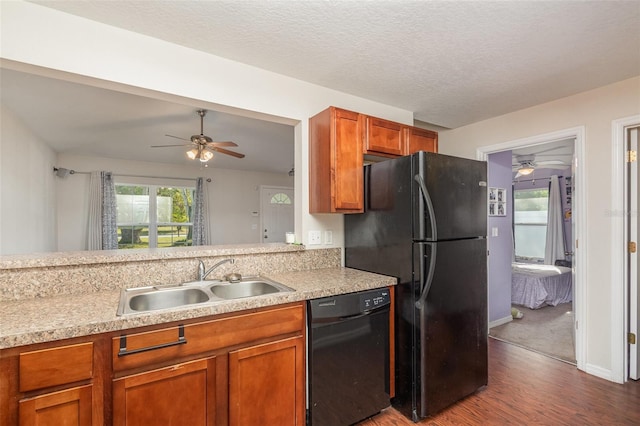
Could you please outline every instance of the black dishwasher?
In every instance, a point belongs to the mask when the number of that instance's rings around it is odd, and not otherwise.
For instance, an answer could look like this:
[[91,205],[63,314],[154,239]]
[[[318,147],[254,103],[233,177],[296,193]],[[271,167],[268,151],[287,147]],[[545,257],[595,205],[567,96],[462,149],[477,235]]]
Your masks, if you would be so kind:
[[389,325],[390,297],[389,290],[385,288],[312,300],[308,301],[308,391],[309,405],[308,424],[312,426],[343,426],[350,425],[373,415],[390,405],[389,388]]

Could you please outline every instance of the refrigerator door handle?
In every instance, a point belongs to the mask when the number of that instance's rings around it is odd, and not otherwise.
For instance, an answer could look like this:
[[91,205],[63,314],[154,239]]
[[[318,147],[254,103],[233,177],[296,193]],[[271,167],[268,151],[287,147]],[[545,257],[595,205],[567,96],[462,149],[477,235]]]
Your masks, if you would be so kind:
[[[416,308],[420,310],[423,308],[429,293],[430,288],[432,284],[436,261],[437,245],[436,243],[427,243],[431,248],[431,254],[429,262],[429,266],[426,278],[421,286],[422,290],[421,294],[419,298],[415,304]],[[423,273],[421,275],[421,279],[425,278]],[[424,256],[423,254],[422,257],[421,262],[423,262]]]
[[437,240],[437,228],[436,223],[435,214],[432,201],[422,176],[418,174],[414,175],[414,179],[418,184],[421,193],[425,201],[427,208],[429,216],[429,225],[431,233],[430,240]]

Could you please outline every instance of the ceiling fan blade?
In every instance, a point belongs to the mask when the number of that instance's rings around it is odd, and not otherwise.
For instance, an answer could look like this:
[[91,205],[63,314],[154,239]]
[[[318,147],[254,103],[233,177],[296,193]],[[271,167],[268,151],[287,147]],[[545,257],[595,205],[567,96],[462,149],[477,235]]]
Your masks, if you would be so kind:
[[221,142],[216,141],[212,141],[207,144],[212,145],[218,147],[224,146],[227,147],[235,147],[239,146],[235,143],[230,141],[219,141]]
[[568,169],[569,167],[569,165],[563,164],[549,164],[547,165],[542,165],[538,167],[542,169],[544,168],[551,169]]
[[161,145],[154,145],[150,146],[153,148],[161,147],[176,147],[191,146],[192,144],[193,143],[188,143],[186,144],[179,144]]
[[166,134],[164,135],[167,137],[169,137],[178,139],[186,141],[191,141],[188,139],[182,138],[177,136]]
[[238,158],[244,158],[245,156],[244,154],[238,153],[228,150],[222,148],[214,147],[216,146],[212,147],[208,147],[208,149],[224,154],[232,156]]

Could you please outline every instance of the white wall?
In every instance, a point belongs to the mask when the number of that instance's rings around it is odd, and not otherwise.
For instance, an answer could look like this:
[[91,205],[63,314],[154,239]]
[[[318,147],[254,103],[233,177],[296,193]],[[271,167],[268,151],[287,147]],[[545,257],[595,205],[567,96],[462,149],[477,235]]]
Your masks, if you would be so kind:
[[55,162],[55,153],[41,140],[34,134],[5,105],[0,105],[1,126],[0,139],[0,255],[54,251],[56,236],[55,229],[55,186],[53,169]]
[[[116,183],[153,184],[184,186],[195,186],[195,181],[165,179],[163,177],[184,178],[210,178],[212,182],[205,182],[205,188],[208,192],[210,208],[211,244],[260,243],[259,216],[252,216],[252,212],[260,212],[260,198],[259,185],[285,186],[293,187],[293,178],[285,174],[279,174],[210,168],[195,170],[188,166],[70,155],[61,153],[58,157],[58,166],[79,172],[88,172],[102,170],[114,172]],[[86,250],[87,245],[88,192],[90,177],[87,173],[76,173],[57,180],[58,251]],[[125,175],[157,176],[163,179],[133,178]]]
[[611,242],[612,219],[611,204],[612,178],[612,120],[640,114],[640,76],[576,95],[456,129],[439,133],[439,148],[442,153],[475,158],[477,148],[581,126],[585,127],[584,173],[586,185],[586,211],[582,212],[585,219],[587,232],[579,242],[579,250],[585,250],[586,266],[585,288],[586,302],[586,324],[578,324],[586,328],[586,362],[589,367],[598,371],[604,376],[613,369],[617,368],[623,360],[612,358],[610,335],[619,324],[612,324],[612,269],[611,254],[613,248]]
[[[1,27],[3,66],[31,72],[45,72],[49,75],[76,81],[79,75],[103,80],[90,80],[91,84],[113,87],[113,82],[276,116],[299,121],[295,131],[296,139],[295,168],[296,206],[296,232],[298,241],[306,242],[308,230],[333,230],[334,245],[343,245],[343,219],[341,215],[309,215],[308,210],[308,118],[329,106],[333,105],[411,125],[414,117],[411,112],[332,90],[124,30],[105,25],[30,3],[16,1],[2,2]],[[60,71],[77,74],[61,75]],[[197,67],[184,66],[196,63]],[[46,68],[38,70],[33,66]]]

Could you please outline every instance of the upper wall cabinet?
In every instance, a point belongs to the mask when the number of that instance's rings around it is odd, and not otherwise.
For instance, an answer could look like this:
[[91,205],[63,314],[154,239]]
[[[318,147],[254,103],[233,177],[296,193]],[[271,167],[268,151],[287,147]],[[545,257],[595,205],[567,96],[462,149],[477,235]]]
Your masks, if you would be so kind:
[[366,132],[364,144],[365,149],[364,153],[369,154],[376,154],[396,156],[402,156],[405,152],[405,146],[403,134],[406,126],[398,123],[373,117],[367,116],[365,120],[366,122]]
[[419,151],[438,152],[438,133],[436,132],[424,129],[412,127],[405,128],[405,145],[406,153],[409,154]]
[[310,119],[309,127],[310,131],[309,150],[309,183],[310,213],[357,213],[363,211],[363,154],[362,139],[364,124],[364,116],[357,113],[336,108],[330,107]]
[[309,119],[309,205],[310,213],[360,213],[364,211],[363,159],[365,155],[392,158],[410,154],[421,150],[426,151],[437,152],[437,133],[366,115],[334,107],[330,107]]

